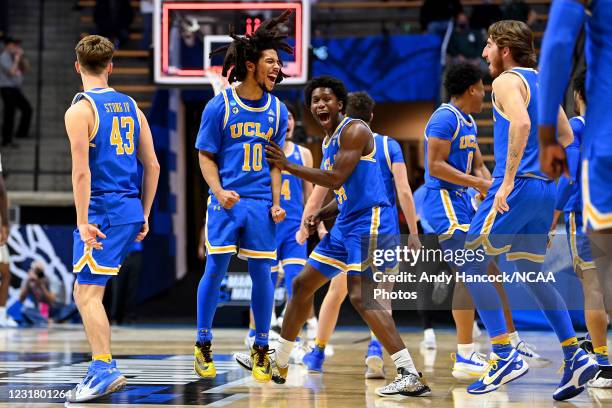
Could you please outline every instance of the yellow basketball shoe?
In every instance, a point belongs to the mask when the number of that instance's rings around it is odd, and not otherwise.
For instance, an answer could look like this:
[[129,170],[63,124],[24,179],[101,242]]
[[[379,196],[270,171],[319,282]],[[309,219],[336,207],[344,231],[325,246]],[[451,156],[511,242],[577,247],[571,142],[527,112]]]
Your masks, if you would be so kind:
[[272,371],[270,359],[269,354],[270,354],[268,345],[262,346],[254,345],[251,350],[251,354],[252,374],[253,378],[258,382],[269,382],[272,377]]
[[211,342],[205,342],[203,343],[196,343],[195,347],[194,356],[194,367],[195,371],[199,377],[204,378],[215,378],[216,374],[216,369],[212,357]]

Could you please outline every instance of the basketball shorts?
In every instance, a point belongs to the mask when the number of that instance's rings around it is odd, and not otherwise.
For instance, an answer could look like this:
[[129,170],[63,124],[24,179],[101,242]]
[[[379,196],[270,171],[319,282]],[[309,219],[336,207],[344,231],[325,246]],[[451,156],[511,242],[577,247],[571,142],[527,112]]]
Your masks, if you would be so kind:
[[612,173],[612,156],[599,156],[593,155],[589,158],[582,161],[582,188],[584,229],[590,229],[599,230],[612,228],[612,180],[610,176]]
[[582,270],[590,269],[595,267],[592,256],[589,239],[583,229],[583,218],[581,212],[565,212],[565,220],[567,237],[574,269],[579,268]]
[[257,258],[276,259],[277,254],[276,247],[276,225],[272,219],[270,212],[272,203],[266,200],[242,198],[230,209],[224,209],[213,195],[208,201],[205,230],[207,254],[238,253],[239,258]]
[[553,181],[532,177],[519,177],[515,179],[514,188],[506,200],[510,210],[502,214],[498,213],[493,207],[495,196],[502,183],[503,178],[495,178],[491,187],[472,219],[468,233],[465,247],[469,249],[476,249],[482,246],[488,255],[498,255],[504,252],[509,261],[523,259],[542,263],[546,254],[548,233],[553,217],[556,189]]
[[[338,218],[331,230],[321,241],[313,251],[308,260],[309,264],[330,279],[343,271],[350,276],[360,276],[364,270],[368,269],[371,264],[371,257],[375,249],[392,249],[399,245],[399,237],[396,233],[397,215],[390,206],[368,208],[344,218]],[[394,262],[383,265],[377,269],[392,269],[396,266]]]
[[105,286],[107,281],[113,276],[118,274],[122,263],[125,257],[132,247],[136,237],[142,226],[142,222],[117,225],[111,225],[107,220],[97,228],[106,235],[105,239],[97,238],[103,245],[103,249],[97,250],[85,245],[80,236],[78,229],[73,232],[73,272],[77,274],[77,282],[80,284],[85,284]]
[[475,213],[470,196],[466,190],[457,190],[437,189],[427,188],[424,198],[423,207],[424,217],[429,225],[437,235],[441,246],[445,249],[456,249],[463,248],[465,237],[469,229],[471,220]]
[[307,258],[307,243],[301,245],[296,241],[295,236],[300,227],[301,220],[287,219],[286,220],[276,225],[276,237],[277,259],[276,265],[272,268],[272,272],[275,272],[279,270],[279,266],[283,267],[289,264],[305,265]]

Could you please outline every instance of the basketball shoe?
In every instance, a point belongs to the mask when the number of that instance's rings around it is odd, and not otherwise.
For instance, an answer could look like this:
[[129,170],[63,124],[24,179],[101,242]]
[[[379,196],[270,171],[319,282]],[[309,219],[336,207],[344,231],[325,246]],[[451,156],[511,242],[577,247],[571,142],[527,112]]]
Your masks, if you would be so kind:
[[194,350],[194,369],[198,376],[202,378],[214,378],[216,375],[216,369],[212,357],[211,342],[205,342],[203,343],[196,343]]
[[541,368],[551,364],[552,361],[543,357],[535,351],[536,347],[521,340],[516,346],[514,346],[524,360],[527,361],[530,367],[534,367]]
[[553,394],[553,398],[558,401],[563,401],[578,395],[584,390],[584,385],[590,380],[597,375],[599,368],[597,362],[589,357],[587,353],[579,347],[574,353],[570,359],[564,361],[562,366],[563,374],[560,384]]
[[319,372],[319,373],[323,371],[323,365],[325,358],[325,352],[322,348],[315,346],[309,352],[304,355],[302,360],[303,364],[307,367],[309,371],[314,372]]
[[126,385],[127,381],[117,368],[115,360],[108,363],[98,360],[94,360],[89,366],[87,374],[81,382],[74,388],[67,393],[66,402],[83,402],[92,400],[114,392],[120,391]]
[[376,389],[376,395],[383,397],[412,397],[425,396],[430,394],[431,390],[424,380],[421,374],[417,375],[409,372],[401,367],[397,369],[398,374],[392,382],[383,387]]
[[452,376],[459,380],[469,380],[483,375],[487,367],[486,355],[479,353],[473,351],[469,358],[464,358],[458,353],[451,353],[451,358],[454,362],[452,370]]
[[495,353],[491,353],[489,362],[483,375],[475,382],[468,386],[468,393],[473,394],[484,394],[495,390],[501,386],[518,378],[527,373],[529,366],[521,357],[516,349],[512,349],[508,357],[502,358]]
[[371,340],[369,344],[365,360],[366,367],[365,378],[368,379],[385,379],[384,367],[384,363],[381,343],[375,340]]
[[[286,381],[288,370],[288,365],[285,367],[278,367],[275,362],[274,358],[271,357],[271,353],[266,353],[269,363],[272,381],[278,384],[284,384]],[[235,361],[242,367],[248,371],[253,372],[253,359],[248,355],[244,353],[235,353],[234,356]]]

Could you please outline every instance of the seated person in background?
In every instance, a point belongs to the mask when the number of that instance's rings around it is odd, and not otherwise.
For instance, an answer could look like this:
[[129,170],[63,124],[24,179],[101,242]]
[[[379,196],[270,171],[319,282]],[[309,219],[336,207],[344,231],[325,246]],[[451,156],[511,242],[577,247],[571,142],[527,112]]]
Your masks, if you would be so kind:
[[480,30],[470,28],[470,23],[466,14],[462,13],[456,17],[453,32],[448,45],[447,52],[451,65],[462,62],[468,62],[485,69],[483,65],[484,61],[481,57],[482,50],[486,42]]
[[18,300],[23,303],[29,298],[34,306],[23,305],[22,312],[23,319],[21,323],[26,326],[47,326],[50,312],[50,307],[56,300],[56,295],[50,289],[49,281],[45,275],[44,271],[44,267],[41,263],[33,262],[28,272],[27,278],[22,281],[21,292]]

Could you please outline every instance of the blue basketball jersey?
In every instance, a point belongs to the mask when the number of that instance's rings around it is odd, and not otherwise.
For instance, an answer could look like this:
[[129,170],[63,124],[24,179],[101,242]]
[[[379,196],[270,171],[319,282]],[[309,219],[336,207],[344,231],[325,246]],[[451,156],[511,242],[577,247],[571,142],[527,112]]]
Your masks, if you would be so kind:
[[394,179],[392,171],[392,167],[393,163],[404,163],[402,152],[399,143],[393,139],[387,136],[381,135],[377,133],[373,133],[376,144],[376,153],[375,157],[380,166],[382,178],[388,200],[392,207],[396,207],[397,198]]
[[234,190],[242,197],[272,201],[270,167],[265,158],[264,146],[272,140],[282,147],[287,129],[287,107],[278,98],[266,92],[260,100],[255,101],[241,100],[234,88],[227,88],[207,103],[202,115],[202,119],[195,146],[199,150],[214,153],[222,186],[225,190]]
[[477,147],[477,128],[476,123],[472,116],[461,111],[455,106],[449,103],[445,103],[440,106],[432,115],[427,124],[425,130],[425,184],[428,188],[454,190],[466,188],[463,186],[445,181],[431,175],[428,168],[428,138],[433,137],[451,141],[451,146],[447,162],[453,167],[464,173],[471,174],[473,158]]
[[[540,170],[539,157],[539,142],[537,134],[538,130],[538,86],[537,88],[538,75],[536,70],[529,68],[514,68],[501,75],[517,75],[523,82],[526,87],[527,93],[527,97],[526,104],[531,124],[530,130],[526,146],[515,177],[530,176],[534,176],[539,178],[548,179]],[[495,102],[495,95],[492,94],[494,129],[494,156],[496,164],[492,176],[495,178],[499,177],[503,179],[506,169],[506,161],[507,155],[510,123],[508,118],[497,106]]]
[[[286,171],[282,171],[282,177],[281,200],[281,206],[286,212],[286,219],[301,222],[304,205],[303,180]],[[300,165],[304,165],[304,161],[301,153],[300,148],[297,144],[293,143],[293,148],[290,154],[287,155],[288,161]]]
[[[364,209],[379,206],[389,206],[384,187],[380,167],[376,160],[376,143],[374,143],[374,148],[372,152],[367,155],[362,157],[352,173],[341,188],[334,191],[339,210],[339,214],[338,219],[346,218]],[[333,167],[336,155],[340,149],[340,137],[345,127],[350,123],[356,120],[345,116],[332,135],[324,140],[323,145],[323,159],[321,165],[322,169],[331,170]]]
[[586,24],[585,56],[587,69],[586,84],[586,90],[588,105],[585,121],[590,124],[585,132],[582,150],[585,157],[592,157],[593,155],[612,156],[612,117],[610,113],[609,104],[603,101],[609,101],[612,91],[612,81],[610,80],[612,71],[612,0],[591,0],[589,7],[590,13],[587,13]]
[[139,196],[140,181],[138,171],[137,149],[140,133],[140,119],[135,101],[127,95],[117,92],[111,88],[95,88],[78,94],[73,98],[72,105],[83,99],[88,100],[95,113],[94,128],[89,138],[89,166],[91,174],[91,194],[89,210],[89,223],[100,224],[106,219],[113,225],[118,225],[144,221],[142,205]]

